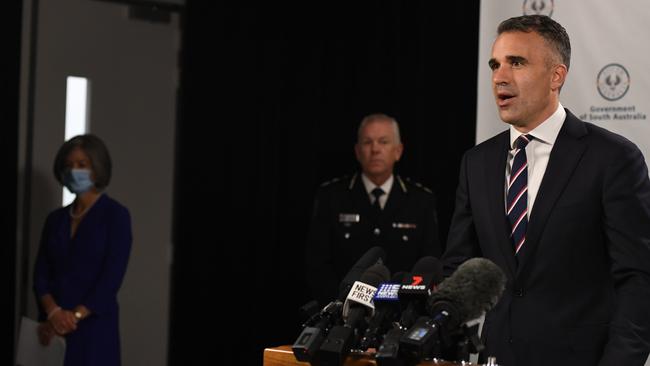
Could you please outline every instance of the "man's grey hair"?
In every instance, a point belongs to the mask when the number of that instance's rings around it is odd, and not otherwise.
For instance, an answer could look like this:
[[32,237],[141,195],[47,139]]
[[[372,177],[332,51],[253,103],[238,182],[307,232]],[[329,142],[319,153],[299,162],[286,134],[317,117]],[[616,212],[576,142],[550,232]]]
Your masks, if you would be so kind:
[[391,123],[393,128],[396,139],[396,144],[401,144],[401,141],[399,125],[395,118],[385,114],[381,113],[374,113],[376,114],[371,114],[364,117],[361,122],[358,129],[357,141],[359,141],[361,136],[361,132],[365,126],[371,123],[379,121],[383,121]]

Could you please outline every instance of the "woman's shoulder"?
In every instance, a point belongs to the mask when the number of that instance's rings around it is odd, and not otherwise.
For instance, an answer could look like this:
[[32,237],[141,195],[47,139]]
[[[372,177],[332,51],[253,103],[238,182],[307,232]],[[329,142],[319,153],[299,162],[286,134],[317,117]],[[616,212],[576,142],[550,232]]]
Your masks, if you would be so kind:
[[57,222],[64,218],[66,218],[68,214],[70,208],[70,204],[66,206],[60,207],[53,210],[49,212],[46,218],[46,223]]
[[111,197],[104,192],[100,198],[101,206],[107,211],[113,214],[130,216],[128,208],[115,199]]

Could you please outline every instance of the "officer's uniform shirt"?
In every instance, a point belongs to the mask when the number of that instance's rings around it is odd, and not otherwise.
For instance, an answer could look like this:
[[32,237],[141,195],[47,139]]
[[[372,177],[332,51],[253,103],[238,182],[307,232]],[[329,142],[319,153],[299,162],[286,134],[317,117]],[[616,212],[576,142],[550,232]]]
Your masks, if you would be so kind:
[[361,174],[362,181],[368,195],[370,201],[372,206],[374,203],[375,197],[371,192],[377,187],[381,188],[385,194],[379,197],[379,203],[381,208],[384,208],[391,190],[393,184],[394,178],[392,174],[381,186],[376,186],[365,174]]
[[372,208],[371,190],[376,186],[370,182],[370,187],[365,183],[362,174],[357,173],[351,177],[331,180],[322,184],[316,195],[306,251],[306,273],[313,297],[324,305],[338,297],[340,282],[357,260],[371,247],[380,246],[387,252],[385,264],[393,274],[398,271],[410,271],[417,260],[425,256],[440,256],[441,248],[438,236],[438,228],[435,197],[431,191],[419,184],[402,179],[399,175],[394,175],[387,181],[386,194],[380,197],[380,205],[383,197],[383,209],[379,213]]

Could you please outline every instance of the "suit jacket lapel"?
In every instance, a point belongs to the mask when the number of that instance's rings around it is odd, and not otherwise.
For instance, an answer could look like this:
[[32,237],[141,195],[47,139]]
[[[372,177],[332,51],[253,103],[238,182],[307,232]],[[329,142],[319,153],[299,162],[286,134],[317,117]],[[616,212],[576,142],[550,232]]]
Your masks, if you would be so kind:
[[583,123],[567,110],[567,117],[559,133],[551,152],[548,164],[532,209],[526,236],[526,242],[518,254],[519,265],[517,269],[517,276],[521,273],[528,263],[534,261],[534,254],[538,247],[546,223],[557,201],[573,173],[586,147],[584,140],[580,140],[587,132]]
[[495,239],[504,257],[510,271],[513,276],[517,268],[513,250],[510,238],[509,224],[507,220],[505,209],[505,177],[506,161],[509,148],[509,131],[504,131],[493,147],[494,151],[484,156],[484,165],[485,179],[487,190],[488,203],[490,210],[490,218],[494,232]]

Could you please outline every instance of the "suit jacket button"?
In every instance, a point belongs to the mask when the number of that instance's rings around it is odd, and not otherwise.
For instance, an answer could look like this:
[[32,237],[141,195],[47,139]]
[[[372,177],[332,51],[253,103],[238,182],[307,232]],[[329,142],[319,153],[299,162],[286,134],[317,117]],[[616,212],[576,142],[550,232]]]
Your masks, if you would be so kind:
[[379,228],[375,228],[373,231],[374,234],[378,236],[378,234],[379,236],[381,232]]
[[350,233],[346,232],[344,235],[345,239],[349,239],[350,237]]
[[408,239],[409,239],[407,235],[403,235],[402,237],[403,241],[408,241]]

